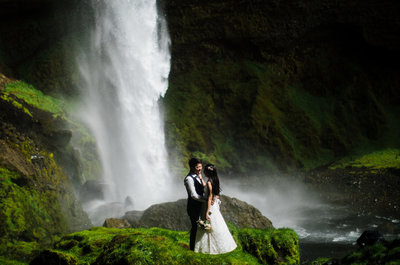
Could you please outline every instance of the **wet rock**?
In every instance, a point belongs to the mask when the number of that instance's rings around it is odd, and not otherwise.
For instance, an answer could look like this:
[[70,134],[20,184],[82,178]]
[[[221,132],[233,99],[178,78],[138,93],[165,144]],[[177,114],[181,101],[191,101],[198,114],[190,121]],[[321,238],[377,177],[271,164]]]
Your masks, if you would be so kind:
[[103,227],[112,228],[131,228],[131,226],[127,220],[126,219],[118,218],[107,218],[104,223],[103,226]]
[[159,227],[174,230],[188,230],[190,227],[190,221],[187,216],[186,209],[186,199],[182,199],[175,202],[170,202],[152,205],[144,211],[141,217],[138,222],[131,223],[132,226],[137,227],[147,227],[145,228],[154,227]]
[[[145,212],[132,211],[126,213],[123,218],[126,218],[133,227],[159,227],[168,229],[181,231],[190,229],[190,221],[187,215],[186,209],[187,205],[187,199],[182,199],[175,202],[170,202],[153,205],[144,211]],[[272,224],[270,220],[261,214],[259,210],[243,201],[223,195],[221,197],[221,212],[224,217],[225,221],[229,222],[240,228],[246,228],[244,227],[263,229],[272,227]]]
[[362,233],[362,234],[357,240],[357,245],[361,247],[375,245],[373,244],[380,243],[385,243],[386,241],[383,236],[383,235],[378,232],[379,231],[371,230],[367,230]]
[[126,211],[122,202],[107,202],[98,200],[96,201],[91,201],[85,204],[84,205],[84,209],[85,208],[89,216],[92,221],[93,225],[97,226],[101,226],[106,218],[120,218]]
[[125,213],[125,214],[122,218],[126,219],[133,227],[138,227],[139,225],[140,218],[143,216],[143,212],[145,211],[138,211],[132,210],[134,211],[129,211]]
[[79,196],[82,202],[86,202],[92,200],[102,200],[104,199],[104,195],[107,190],[108,186],[107,184],[101,181],[97,180],[87,180],[81,187],[79,192]]
[[226,220],[232,223],[238,227],[249,227],[261,229],[272,227],[272,222],[268,218],[264,217],[258,209],[247,203],[238,199],[222,195],[221,198],[222,203],[221,206],[221,212],[225,219]]

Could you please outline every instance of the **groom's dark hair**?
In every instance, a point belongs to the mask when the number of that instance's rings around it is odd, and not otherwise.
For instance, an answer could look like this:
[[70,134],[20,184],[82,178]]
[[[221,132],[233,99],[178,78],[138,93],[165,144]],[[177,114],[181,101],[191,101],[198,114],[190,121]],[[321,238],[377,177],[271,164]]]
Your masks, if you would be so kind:
[[196,165],[200,163],[201,165],[202,161],[198,158],[197,158],[194,157],[190,158],[188,163],[191,171],[194,167],[195,168]]

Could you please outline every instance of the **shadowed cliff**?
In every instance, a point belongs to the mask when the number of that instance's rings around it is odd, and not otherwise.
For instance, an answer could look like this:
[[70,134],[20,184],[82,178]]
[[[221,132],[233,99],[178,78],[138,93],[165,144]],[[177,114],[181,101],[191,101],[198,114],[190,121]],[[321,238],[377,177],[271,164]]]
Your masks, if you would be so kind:
[[169,89],[163,101],[166,111],[166,127],[168,143],[173,157],[187,157],[194,154],[210,161],[215,161],[226,170],[247,171],[254,169],[271,170],[310,169],[329,164],[351,154],[362,154],[386,148],[399,148],[399,140],[394,135],[398,133],[398,86],[399,32],[398,3],[394,1],[377,2],[371,1],[314,1],[305,3],[300,1],[240,1],[198,2],[164,1],[171,36],[172,66]]

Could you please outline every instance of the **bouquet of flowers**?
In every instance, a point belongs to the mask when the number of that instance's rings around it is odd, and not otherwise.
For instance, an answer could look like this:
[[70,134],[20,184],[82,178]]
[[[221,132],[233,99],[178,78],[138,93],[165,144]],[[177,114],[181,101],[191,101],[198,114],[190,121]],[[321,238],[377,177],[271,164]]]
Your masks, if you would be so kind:
[[198,228],[199,226],[202,230],[209,231],[211,230],[211,225],[209,221],[207,220],[204,221],[204,220],[199,219],[197,222]]

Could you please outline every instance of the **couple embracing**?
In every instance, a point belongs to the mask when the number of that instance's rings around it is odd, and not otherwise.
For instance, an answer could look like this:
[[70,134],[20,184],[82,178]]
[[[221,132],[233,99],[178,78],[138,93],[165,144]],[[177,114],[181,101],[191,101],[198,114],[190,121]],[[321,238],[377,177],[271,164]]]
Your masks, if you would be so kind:
[[189,163],[190,171],[185,178],[184,182],[188,195],[187,212],[190,218],[191,223],[190,240],[190,249],[199,252],[213,254],[220,254],[229,252],[234,250],[237,246],[220,212],[220,207],[221,202],[219,196],[221,191],[216,167],[211,164],[207,164],[204,168],[204,175],[208,178],[207,182],[203,179],[202,172],[203,165],[201,160],[197,158],[190,158]]

